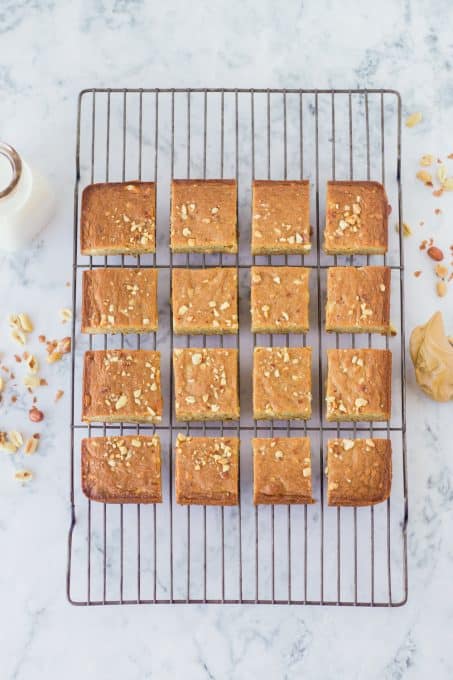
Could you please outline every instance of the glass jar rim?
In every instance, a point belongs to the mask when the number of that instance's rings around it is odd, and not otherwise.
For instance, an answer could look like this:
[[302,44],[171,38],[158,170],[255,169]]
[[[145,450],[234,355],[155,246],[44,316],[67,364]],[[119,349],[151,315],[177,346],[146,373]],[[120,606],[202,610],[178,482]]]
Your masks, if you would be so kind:
[[10,181],[6,187],[0,190],[0,198],[3,198],[10,194],[16,187],[20,179],[22,172],[22,163],[21,158],[17,151],[10,145],[4,142],[0,142],[0,154],[7,158],[10,163],[12,170],[12,176]]

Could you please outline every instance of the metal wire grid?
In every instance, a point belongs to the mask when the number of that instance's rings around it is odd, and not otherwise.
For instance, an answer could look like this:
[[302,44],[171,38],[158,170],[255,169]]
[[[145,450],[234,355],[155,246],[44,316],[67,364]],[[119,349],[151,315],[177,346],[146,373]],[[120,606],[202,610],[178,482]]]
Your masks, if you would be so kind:
[[[321,253],[321,196],[320,105],[330,98],[330,178],[337,179],[337,102],[340,95],[347,99],[347,171],[345,177],[355,178],[355,163],[353,107],[360,98],[364,105],[366,178],[371,180],[372,152],[370,140],[369,97],[379,99],[380,179],[386,183],[386,107],[390,98],[396,107],[396,143],[393,181],[396,188],[397,222],[401,224],[401,102],[398,93],[388,90],[271,90],[169,89],[111,90],[84,90],[79,97],[75,186],[73,307],[79,307],[79,274],[85,268],[131,266],[126,257],[83,258],[78,255],[78,223],[79,189],[83,172],[81,161],[81,141],[86,134],[82,124],[82,104],[91,106],[89,165],[85,168],[86,182],[110,181],[111,149],[121,147],[120,179],[142,179],[144,137],[149,136],[143,113],[144,101],[153,98],[154,150],[150,175],[157,182],[163,153],[167,155],[168,167],[163,169],[168,181],[175,176],[175,161],[178,152],[176,102],[183,100],[186,114],[185,129],[186,168],[176,176],[192,177],[193,99],[201,96],[201,170],[194,176],[208,177],[208,100],[220,97],[220,162],[214,177],[225,177],[225,116],[227,97],[233,112],[234,170],[240,197],[244,188],[241,153],[249,156],[252,180],[257,176],[256,156],[265,157],[265,177],[272,179],[271,147],[274,140],[271,106],[278,97],[282,110],[282,166],[276,179],[288,179],[288,150],[293,139],[287,126],[287,103],[290,96],[299,100],[298,141],[300,179],[307,175],[306,161],[304,166],[304,116],[310,115],[314,123],[312,132],[315,199],[315,227],[313,256],[268,257],[228,256],[166,256],[137,257],[134,266],[154,266],[170,280],[173,267],[234,265],[240,274],[252,264],[304,264],[316,276],[317,322],[316,340],[317,349],[319,424],[305,423],[248,421],[242,414],[239,423],[207,423],[176,424],[173,409],[173,386],[171,360],[166,399],[170,405],[167,422],[158,425],[85,425],[78,421],[76,409],[79,340],[74,313],[73,328],[71,428],[71,523],[68,541],[67,592],[70,602],[81,605],[152,603],[274,603],[374,606],[399,606],[407,600],[407,484],[406,471],[405,360],[402,239],[399,233],[396,263],[389,263],[398,290],[401,352],[400,394],[401,420],[400,424],[325,424],[323,411],[324,339],[322,324],[323,274],[330,264],[343,264],[343,258],[324,258]],[[191,434],[235,434],[241,438],[241,469],[250,468],[249,437],[264,434],[311,434],[313,465],[319,450],[319,501],[313,522],[312,507],[261,508],[240,502],[239,508],[184,508],[182,517],[173,500],[173,443],[178,430]],[[126,595],[128,574],[125,564],[131,550],[125,535],[131,508],[119,505],[119,517],[111,519],[111,510],[103,503],[100,521],[100,540],[94,541],[93,503],[81,499],[76,479],[81,435],[132,432],[156,432],[168,438],[162,449],[168,464],[168,493],[164,498],[164,525],[168,534],[167,542],[159,541],[161,508],[136,505],[134,563],[135,596]],[[324,433],[346,437],[348,433],[379,433],[401,443],[393,456],[400,456],[401,484],[397,523],[402,550],[397,559],[393,556],[391,498],[385,505],[385,522],[376,535],[375,508],[352,509],[352,525],[346,516],[350,509],[329,509],[325,507],[324,472]],[[142,593],[143,513],[151,510],[151,594],[146,596]],[[138,150],[136,170],[128,171],[128,107],[131,97],[138,98],[138,123],[135,134]],[[241,335],[233,336],[182,338],[185,346],[232,345],[239,349],[242,375]],[[101,96],[105,107],[105,172],[97,173],[96,143],[100,133],[96,107]],[[359,579],[363,555],[358,546],[360,534],[369,536],[369,598],[361,597]],[[336,564],[333,569],[326,558],[326,520],[333,512],[336,516]],[[253,336],[253,345],[306,344],[306,336],[279,335]],[[208,538],[208,514],[218,512],[216,527],[220,534],[220,559],[214,566]],[[121,137],[112,138],[112,97],[122,98]],[[385,552],[386,588],[376,598],[377,552]],[[119,528],[112,542],[119,557],[119,568],[116,574],[108,557],[107,543],[111,541],[109,526],[115,520]],[[160,120],[164,97],[170,109],[169,140],[161,140]],[[256,138],[256,101],[265,99],[260,111],[265,120],[264,144]],[[250,135],[248,152],[239,147],[246,116]],[[284,597],[277,576],[277,557],[285,562]],[[309,533],[319,531],[319,552],[308,550]],[[214,595],[210,594],[208,574],[217,569],[220,575]],[[231,569],[225,555],[227,542],[234,543],[235,567]],[[100,575],[93,572],[93,543],[101,556]],[[175,565],[176,544],[186,542],[186,556]],[[400,571],[400,585],[396,598],[391,590],[396,566]],[[108,593],[108,579],[117,581],[119,592],[115,598]],[[295,534],[303,537],[303,550],[295,554],[293,543]],[[295,570],[304,575],[295,596],[293,586]],[[345,567],[344,543],[352,551],[352,563]],[[236,512],[229,524],[232,539],[227,537],[225,514]],[[139,334],[126,340],[127,345],[142,346]],[[81,547],[74,548],[75,529],[81,528]],[[151,348],[161,348],[155,333],[148,336]],[[184,569],[185,593],[175,583]],[[112,347],[113,339],[104,334],[102,348]],[[234,596],[226,594],[232,579],[237,582]],[[313,597],[313,568],[320,574]],[[331,581],[336,584],[336,594],[325,596]],[[347,264],[363,264],[363,258],[346,258]],[[343,596],[344,582],[349,575],[349,597]],[[282,527],[286,538],[285,550],[279,549]],[[169,342],[170,358],[176,341],[170,331]],[[263,576],[261,565],[267,553],[269,566]],[[350,336],[348,346],[356,347],[356,336]],[[84,579],[87,584],[83,594],[77,587]],[[271,513],[263,530],[263,512]],[[100,588],[92,595],[92,582],[96,580]],[[199,564],[192,565],[197,544]],[[365,346],[373,347],[373,338],[369,334]],[[336,348],[341,345],[340,335],[334,334]],[[364,512],[369,513],[368,527],[363,524]],[[125,347],[125,337],[119,336],[120,347]],[[241,321],[241,333],[250,333]],[[88,336],[89,348],[93,348],[93,336]],[[240,220],[245,228],[249,213]],[[241,497],[246,496],[241,478]],[[244,539],[244,525],[250,523]],[[367,256],[366,263],[377,261]]]

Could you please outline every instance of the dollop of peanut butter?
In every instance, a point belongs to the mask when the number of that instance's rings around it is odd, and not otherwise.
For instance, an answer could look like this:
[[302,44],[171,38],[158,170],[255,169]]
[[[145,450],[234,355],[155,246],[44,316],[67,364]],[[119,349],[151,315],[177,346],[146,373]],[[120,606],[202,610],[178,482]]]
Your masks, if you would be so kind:
[[412,332],[410,339],[410,353],[414,366],[417,383],[426,394],[436,401],[445,402],[453,399],[453,345],[445,333],[444,324],[441,312],[436,312],[426,324],[416,327]]

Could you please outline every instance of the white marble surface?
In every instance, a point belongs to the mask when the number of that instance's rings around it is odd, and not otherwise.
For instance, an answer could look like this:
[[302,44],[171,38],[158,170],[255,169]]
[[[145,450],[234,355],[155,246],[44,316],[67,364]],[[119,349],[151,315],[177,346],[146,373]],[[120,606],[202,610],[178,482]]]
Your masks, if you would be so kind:
[[[393,87],[402,91],[405,113],[422,110],[425,121],[414,130],[404,130],[404,160],[405,218],[417,234],[407,241],[407,327],[425,320],[435,308],[442,308],[451,333],[453,326],[451,295],[441,302],[435,296],[428,265],[417,248],[422,237],[432,235],[447,249],[452,240],[453,197],[441,198],[442,216],[434,216],[435,199],[414,180],[417,157],[428,152],[445,156],[453,150],[448,148],[453,110],[451,25],[453,10],[448,0],[434,0],[429,11],[423,1],[364,3],[309,0],[286,2],[284,11],[276,2],[243,2],[226,8],[220,3],[169,1],[159,7],[138,0],[68,2],[0,1],[2,136],[48,173],[59,193],[58,216],[28,252],[16,257],[0,257],[1,352],[9,355],[15,349],[8,339],[6,314],[21,309],[30,311],[38,328],[51,337],[62,335],[56,310],[70,303],[70,289],[64,286],[71,274],[73,161],[76,93],[85,86],[282,86],[286,87],[361,86]],[[21,464],[5,456],[0,462],[0,643],[2,679],[75,678],[216,678],[393,678],[450,678],[453,674],[451,635],[453,612],[451,580],[453,502],[451,448],[451,405],[432,404],[416,390],[410,366],[408,372],[408,454],[410,505],[409,546],[409,602],[404,608],[390,610],[266,607],[182,607],[72,608],[66,603],[64,583],[68,521],[68,361],[52,370],[52,385],[67,390],[59,405],[52,405],[53,387],[40,401],[47,415],[39,454],[29,463],[37,478],[25,489],[13,481],[13,470]],[[14,407],[0,407],[0,429],[22,428],[29,402],[22,398]],[[419,280],[411,276],[414,269],[425,269]]]

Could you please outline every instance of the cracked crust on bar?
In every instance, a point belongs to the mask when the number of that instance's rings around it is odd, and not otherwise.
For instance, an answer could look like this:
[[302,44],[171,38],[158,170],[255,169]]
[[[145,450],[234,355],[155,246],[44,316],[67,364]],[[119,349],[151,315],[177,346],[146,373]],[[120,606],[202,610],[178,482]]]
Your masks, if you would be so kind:
[[309,331],[309,268],[290,266],[252,266],[251,271],[251,304],[252,332],[259,333],[278,333],[295,332],[299,333]]
[[254,504],[314,504],[312,493],[310,442],[309,438],[284,437],[276,438],[253,438],[252,443],[253,452],[254,498]]
[[157,330],[158,324],[157,295],[157,270],[149,268],[101,268],[83,271],[82,333],[147,333]]
[[82,417],[83,422],[141,422],[160,423],[162,418],[162,399],[160,373],[160,352],[151,350],[102,350],[86,351],[84,359]]
[[178,434],[176,444],[175,478],[176,496],[176,503],[184,505],[215,505],[224,506],[237,505],[239,500],[239,439],[235,437],[194,437]]
[[238,349],[202,348],[190,348],[186,349],[174,349],[173,358],[175,389],[175,410],[177,419],[182,421],[235,420],[239,418],[238,367]]
[[328,441],[327,465],[326,474],[328,478],[328,506],[368,506],[383,502],[388,499],[391,490],[392,470],[392,453],[390,440],[370,438],[371,439],[334,439]]
[[238,253],[237,225],[237,185],[236,180],[173,180],[171,190],[171,250],[176,253]]
[[256,347],[254,351],[253,374],[253,409],[254,419],[309,419],[311,415],[311,370],[312,352],[310,347]]
[[376,333],[387,334],[390,330],[390,298],[391,276],[389,267],[381,266],[374,266],[356,267],[345,266],[328,268],[327,281],[326,331],[330,332],[353,333]]
[[252,254],[256,255],[267,254],[301,254],[309,252],[311,248],[310,235],[309,192],[309,180],[294,181],[254,180],[252,187],[252,235],[251,242]]
[[219,267],[201,269],[177,268],[172,271],[172,301],[173,329],[176,334],[230,334],[238,332],[238,277],[236,268]]
[[383,254],[387,252],[388,246],[388,201],[383,185],[377,182],[367,181],[329,181],[327,185],[326,210],[326,221],[324,235],[324,251],[328,254]]
[[154,253],[156,248],[155,235],[156,193],[155,183],[132,181],[117,183],[100,183],[89,185],[83,190],[81,208],[81,251],[83,255],[104,255]]
[[390,420],[391,410],[392,354],[389,350],[377,349],[360,349],[327,349],[328,366],[326,400],[328,421],[385,421]]
[[86,438],[82,440],[81,476],[83,493],[91,500],[107,503],[162,503],[161,464],[161,449],[159,436],[154,436],[132,435],[133,436],[115,436]]

